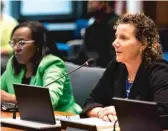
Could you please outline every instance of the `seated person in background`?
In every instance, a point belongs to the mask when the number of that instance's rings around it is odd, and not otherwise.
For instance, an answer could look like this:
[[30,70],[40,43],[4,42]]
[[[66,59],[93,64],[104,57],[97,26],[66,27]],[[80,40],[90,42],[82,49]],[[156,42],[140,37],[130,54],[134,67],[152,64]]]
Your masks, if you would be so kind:
[[10,16],[7,15],[3,13],[3,10],[4,6],[3,1],[0,1],[1,6],[0,19],[0,28],[1,32],[0,36],[1,50],[1,74],[2,74],[6,67],[7,62],[9,58],[12,54],[13,51],[10,45],[9,44],[10,36],[13,29],[18,23],[15,19]]
[[150,18],[140,13],[135,14],[127,14],[120,17],[117,22],[115,26],[116,30],[116,38],[112,45],[114,46],[116,53],[116,59],[113,60],[108,67],[100,80],[97,85],[93,90],[90,95],[85,104],[81,116],[86,117],[97,117],[102,119],[106,121],[112,121],[116,119],[116,114],[115,109],[112,103],[112,97],[118,97],[139,100],[147,101],[164,102],[168,102],[168,64],[163,58],[163,54],[159,42],[159,37],[156,25]]
[[78,56],[79,57],[75,60],[73,62],[77,64],[83,64],[88,58],[92,57],[96,59],[96,66],[103,67],[101,68],[106,68],[110,61],[114,58],[115,54],[114,46],[113,48],[111,45],[115,38],[115,32],[113,28],[114,25],[118,17],[115,13],[114,10],[114,1],[88,1],[88,13],[92,15],[95,20],[95,22],[87,28],[85,33],[84,38],[83,46],[80,50]]
[[[48,48],[48,44],[49,39],[47,35],[47,31],[41,23],[35,21],[33,22],[29,21],[20,24],[13,29],[10,43],[14,51],[14,55],[10,58],[8,62],[7,67],[1,78],[1,101],[16,103],[16,99],[13,87],[13,83],[18,83],[34,85],[40,86],[43,88],[49,88],[50,95],[53,108],[58,111],[69,112],[76,113],[77,114],[81,112],[81,107],[75,103],[74,98],[72,94],[72,90],[70,81],[70,77],[61,77],[66,74],[67,74],[67,70],[64,63],[60,58],[56,56],[51,53],[51,49]],[[50,83],[60,77],[62,78],[51,84]]]

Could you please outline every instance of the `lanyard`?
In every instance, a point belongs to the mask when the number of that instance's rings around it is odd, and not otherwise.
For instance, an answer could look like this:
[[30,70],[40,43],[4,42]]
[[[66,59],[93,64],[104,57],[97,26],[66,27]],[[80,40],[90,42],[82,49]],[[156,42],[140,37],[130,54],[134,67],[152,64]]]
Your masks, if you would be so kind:
[[129,97],[131,86],[132,88],[133,82],[128,82],[130,81],[126,80],[126,94],[127,98]]

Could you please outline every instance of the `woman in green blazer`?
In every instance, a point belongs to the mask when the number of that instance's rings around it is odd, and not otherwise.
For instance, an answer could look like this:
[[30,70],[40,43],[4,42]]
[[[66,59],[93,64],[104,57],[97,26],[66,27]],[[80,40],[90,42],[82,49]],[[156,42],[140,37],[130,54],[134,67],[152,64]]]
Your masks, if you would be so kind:
[[[37,22],[32,22],[28,21],[20,24],[14,28],[11,37],[10,45],[14,48],[14,55],[9,59],[6,70],[3,74],[1,78],[1,101],[16,103],[16,99],[13,87],[13,83],[18,83],[34,85],[40,86],[43,88],[49,88],[50,95],[53,108],[58,111],[71,112],[77,114],[81,112],[81,107],[75,103],[74,98],[72,94],[72,90],[70,81],[69,77],[61,77],[67,73],[67,70],[64,63],[61,59],[54,55],[51,52],[47,45],[49,45],[49,40],[47,35],[47,31],[41,23]],[[48,84],[60,77],[62,78],[52,84]]]

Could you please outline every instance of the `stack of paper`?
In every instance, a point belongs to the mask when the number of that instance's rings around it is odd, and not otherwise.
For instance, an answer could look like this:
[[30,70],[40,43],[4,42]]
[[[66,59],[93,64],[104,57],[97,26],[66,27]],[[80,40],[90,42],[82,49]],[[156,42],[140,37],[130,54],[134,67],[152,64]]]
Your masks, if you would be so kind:
[[[97,131],[113,131],[114,123],[115,122],[108,122],[101,120],[103,119],[96,118],[92,117],[94,118],[87,118],[76,120],[69,120],[69,122],[82,124],[87,125],[91,125],[91,126],[95,125],[97,129]],[[116,125],[116,131],[120,130],[119,129],[118,122]]]

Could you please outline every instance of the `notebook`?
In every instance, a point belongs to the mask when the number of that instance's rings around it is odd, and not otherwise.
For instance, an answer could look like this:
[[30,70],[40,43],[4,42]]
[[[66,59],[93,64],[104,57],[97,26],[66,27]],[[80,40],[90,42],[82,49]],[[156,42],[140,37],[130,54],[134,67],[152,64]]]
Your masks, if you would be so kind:
[[12,84],[14,85],[14,89],[18,106],[20,115],[20,117],[22,120],[35,121],[43,123],[52,124],[56,124],[55,117],[54,118],[54,113],[51,102],[48,88],[44,88],[36,86],[32,86],[23,84]]
[[127,99],[113,97],[113,102],[115,107],[118,120],[121,131],[128,131],[132,130],[141,131],[161,131],[161,127],[160,122],[159,113],[156,108],[156,103],[154,102],[150,102]]

